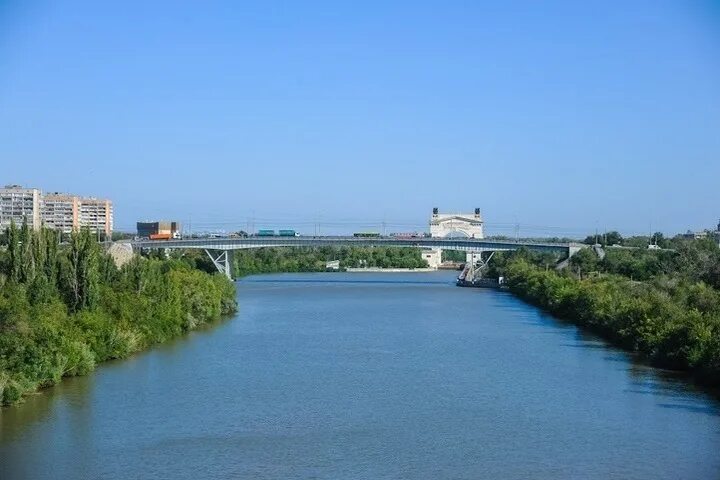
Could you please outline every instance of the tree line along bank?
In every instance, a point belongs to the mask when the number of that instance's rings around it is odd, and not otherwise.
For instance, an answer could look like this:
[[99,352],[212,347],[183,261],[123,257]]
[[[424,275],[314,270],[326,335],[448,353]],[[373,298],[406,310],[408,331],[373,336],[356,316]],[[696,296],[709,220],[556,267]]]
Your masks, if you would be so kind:
[[687,372],[699,382],[715,387],[720,386],[720,249],[713,240],[674,239],[670,245],[671,251],[648,250],[606,249],[605,258],[600,259],[589,249],[582,251],[571,259],[569,268],[558,271],[553,268],[556,260],[522,251],[497,255],[492,259],[489,275],[502,275],[511,291],[520,297],[563,319],[593,331],[619,346],[642,356],[655,366]]
[[236,307],[234,284],[222,276],[209,274],[180,259],[135,258],[119,270],[87,229],[73,233],[67,244],[61,244],[56,231],[45,229],[34,231],[25,226],[12,225],[5,234],[5,249],[0,248],[0,403],[6,405],[17,403],[24,395],[59,382],[62,377],[86,374],[99,363],[111,359],[123,358],[157,343],[161,343],[235,311]]

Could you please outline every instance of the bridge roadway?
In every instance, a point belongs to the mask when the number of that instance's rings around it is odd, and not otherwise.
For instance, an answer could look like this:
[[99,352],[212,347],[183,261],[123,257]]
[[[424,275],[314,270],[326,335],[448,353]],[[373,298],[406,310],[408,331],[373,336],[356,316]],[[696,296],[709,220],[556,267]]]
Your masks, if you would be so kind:
[[447,238],[431,237],[404,238],[392,237],[314,236],[283,237],[279,236],[267,237],[250,236],[248,237],[199,238],[163,240],[139,240],[131,242],[133,249],[200,249],[205,250],[221,273],[231,277],[231,251],[241,249],[272,247],[312,247],[335,246],[384,247],[402,247],[455,250],[476,253],[496,251],[509,251],[523,248],[542,253],[560,254],[569,257],[586,246],[578,243],[551,243],[485,239],[479,239],[460,237]]

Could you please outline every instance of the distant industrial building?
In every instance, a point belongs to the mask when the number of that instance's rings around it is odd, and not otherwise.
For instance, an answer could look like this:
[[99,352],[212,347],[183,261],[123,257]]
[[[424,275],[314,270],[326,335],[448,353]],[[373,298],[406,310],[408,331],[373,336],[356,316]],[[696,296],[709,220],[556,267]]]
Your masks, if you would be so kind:
[[91,197],[83,197],[71,194],[57,193],[44,194],[37,188],[25,188],[15,185],[10,185],[0,190],[0,228],[7,228],[13,220],[19,226],[26,220],[33,229],[38,229],[43,226],[66,233],[83,228],[87,228],[94,233],[102,232],[109,237],[113,230],[113,206],[110,200]]
[[13,222],[17,225],[21,225],[25,220],[32,229],[39,229],[41,224],[41,213],[40,209],[41,201],[41,190],[34,188],[24,188],[18,185],[8,185],[0,190],[0,228],[4,230]]
[[181,226],[179,222],[171,221],[159,221],[149,222],[137,222],[137,236],[141,238],[157,238],[161,237],[166,239],[173,238],[179,238],[181,235]]

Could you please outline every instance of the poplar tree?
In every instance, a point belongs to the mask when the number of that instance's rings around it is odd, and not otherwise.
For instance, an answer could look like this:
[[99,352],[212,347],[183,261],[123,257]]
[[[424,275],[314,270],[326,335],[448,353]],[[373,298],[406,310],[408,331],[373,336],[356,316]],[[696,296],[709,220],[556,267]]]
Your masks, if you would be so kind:
[[21,255],[19,241],[19,233],[14,221],[15,220],[11,220],[10,226],[7,231],[8,251],[9,264],[8,269],[8,273],[11,280],[15,282],[20,282],[20,273]]
[[98,270],[99,256],[99,247],[88,229],[82,229],[71,234],[65,277],[65,292],[71,311],[75,311],[92,308],[97,304],[99,287],[99,274]]

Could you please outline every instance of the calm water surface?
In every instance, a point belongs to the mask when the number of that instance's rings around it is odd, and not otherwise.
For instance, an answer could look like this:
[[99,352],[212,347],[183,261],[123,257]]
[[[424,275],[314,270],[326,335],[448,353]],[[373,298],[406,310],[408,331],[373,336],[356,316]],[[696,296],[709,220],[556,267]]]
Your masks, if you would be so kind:
[[720,479],[720,410],[717,401],[687,385],[634,362],[625,355],[500,291],[455,288],[452,271],[425,274],[294,274],[251,277],[237,283],[241,311],[234,319],[125,361],[108,363],[88,377],[71,379],[30,398],[23,406],[0,411],[0,479],[214,479],[239,478],[402,479],[608,479]]

